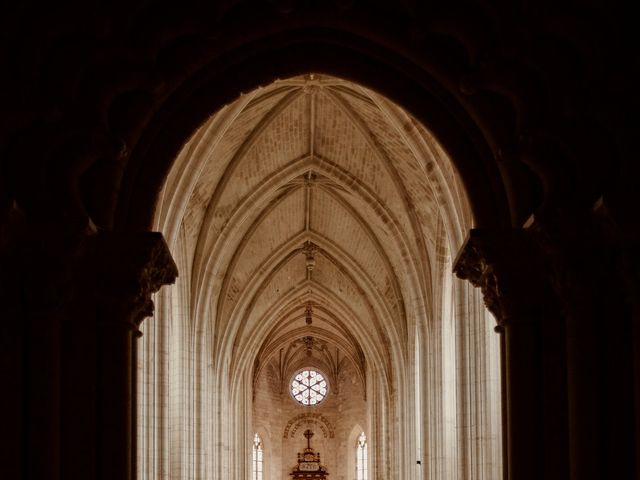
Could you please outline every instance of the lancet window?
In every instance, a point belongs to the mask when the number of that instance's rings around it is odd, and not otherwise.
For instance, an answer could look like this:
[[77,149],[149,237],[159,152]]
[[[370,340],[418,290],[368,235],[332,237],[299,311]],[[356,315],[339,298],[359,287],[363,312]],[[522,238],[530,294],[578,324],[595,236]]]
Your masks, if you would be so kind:
[[252,471],[252,480],[263,480],[263,447],[261,438],[258,433],[255,433],[253,441]]
[[363,431],[359,436],[357,441],[356,450],[356,480],[368,480],[367,459],[367,443],[366,436]]

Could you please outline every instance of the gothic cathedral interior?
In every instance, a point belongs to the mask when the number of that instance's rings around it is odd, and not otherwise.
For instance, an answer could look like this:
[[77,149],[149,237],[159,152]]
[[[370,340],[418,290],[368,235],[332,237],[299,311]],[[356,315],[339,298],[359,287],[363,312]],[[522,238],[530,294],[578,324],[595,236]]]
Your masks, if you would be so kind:
[[556,2],[368,0],[217,0],[170,5],[138,0],[99,4],[7,2],[2,11],[0,169],[0,287],[2,454],[0,478],[32,480],[383,480],[640,480],[640,191],[637,153],[640,64],[635,19],[624,1]]

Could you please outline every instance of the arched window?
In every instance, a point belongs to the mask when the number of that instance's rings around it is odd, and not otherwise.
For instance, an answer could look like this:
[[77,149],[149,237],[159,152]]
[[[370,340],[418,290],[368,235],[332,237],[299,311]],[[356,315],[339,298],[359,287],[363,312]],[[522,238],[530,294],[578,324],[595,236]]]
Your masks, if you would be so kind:
[[263,448],[262,441],[258,433],[255,433],[253,441],[252,474],[252,480],[263,480]]
[[367,467],[367,447],[366,436],[363,431],[359,436],[356,447],[356,480],[368,480]]

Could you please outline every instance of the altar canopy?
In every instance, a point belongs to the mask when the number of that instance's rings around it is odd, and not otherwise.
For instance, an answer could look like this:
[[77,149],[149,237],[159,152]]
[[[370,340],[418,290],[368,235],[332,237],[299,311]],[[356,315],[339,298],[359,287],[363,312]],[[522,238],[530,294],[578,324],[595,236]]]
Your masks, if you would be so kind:
[[306,430],[304,435],[307,439],[307,446],[303,452],[299,452],[298,455],[297,464],[289,475],[294,479],[326,479],[329,474],[321,463],[320,458],[320,453],[313,450],[310,445],[310,441],[314,434],[311,430]]

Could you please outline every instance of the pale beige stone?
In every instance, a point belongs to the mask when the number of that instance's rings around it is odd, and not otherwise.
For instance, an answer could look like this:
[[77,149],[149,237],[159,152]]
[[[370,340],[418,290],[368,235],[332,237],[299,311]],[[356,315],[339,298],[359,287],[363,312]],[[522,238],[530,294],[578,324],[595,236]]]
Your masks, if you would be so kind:
[[[355,473],[355,442],[362,430],[369,440],[369,479],[498,479],[501,475],[499,367],[498,340],[479,294],[452,276],[452,261],[473,221],[468,203],[449,158],[427,130],[403,110],[375,92],[343,80],[318,74],[282,80],[244,95],[212,116],[183,148],[165,184],[155,218],[155,229],[164,233],[181,273],[175,289],[165,290],[156,298],[157,316],[144,324],[139,361],[139,476],[144,479],[250,479],[251,440],[258,431],[265,445],[265,480],[285,479],[305,441],[301,434],[307,427],[315,431],[314,441],[333,479],[352,480]],[[288,393],[288,381],[298,368],[315,365],[327,375],[332,389],[324,402],[310,409],[297,405]],[[307,335],[315,339],[310,356],[301,339]],[[308,306],[313,309],[311,325],[306,322]]]

